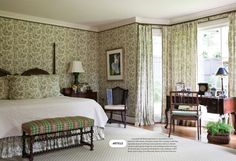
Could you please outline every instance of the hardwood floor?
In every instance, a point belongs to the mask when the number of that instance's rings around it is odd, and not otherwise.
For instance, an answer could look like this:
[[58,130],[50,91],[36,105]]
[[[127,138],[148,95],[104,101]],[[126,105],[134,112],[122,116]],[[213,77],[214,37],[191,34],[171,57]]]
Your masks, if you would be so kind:
[[[177,126],[176,124],[175,128],[175,132],[170,135],[173,135],[190,139],[195,140],[197,140],[196,127],[195,127]],[[169,133],[169,129],[165,129],[164,124],[154,124],[156,125],[148,126],[142,126],[141,128],[154,131],[160,131],[167,134]],[[232,134],[231,136],[231,140],[229,144],[224,144],[220,146],[222,146],[229,147],[235,149],[236,149],[236,135]],[[207,143],[207,133],[205,129],[203,127],[202,130],[202,135],[200,139],[201,142],[203,142]]]

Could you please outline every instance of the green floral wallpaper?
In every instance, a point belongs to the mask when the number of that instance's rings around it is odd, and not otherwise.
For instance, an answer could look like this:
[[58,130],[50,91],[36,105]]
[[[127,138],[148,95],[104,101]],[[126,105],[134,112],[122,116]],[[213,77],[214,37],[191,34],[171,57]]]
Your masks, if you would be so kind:
[[[88,82],[94,91],[98,91],[99,97],[99,102],[104,105],[106,93],[105,95],[106,88],[111,88],[116,86],[120,86],[129,89],[128,114],[130,116],[135,116],[136,92],[136,69],[137,61],[136,63],[137,51],[137,24],[132,24],[109,30],[97,33],[93,32],[50,25],[19,20],[0,17],[0,68],[8,70],[13,74],[17,73],[19,74],[31,68],[38,67],[52,73],[52,54],[53,50],[52,45],[55,41],[56,45],[56,72],[60,77],[60,87],[69,87],[73,79],[72,75],[67,73],[69,62],[73,60],[81,60],[86,73],[80,74],[80,82]],[[107,81],[106,72],[106,50],[113,49],[122,47],[124,50],[124,81]]]
[[19,74],[26,70],[36,67],[40,68],[52,73],[52,45],[55,41],[56,45],[56,61],[57,69],[56,73],[60,75],[60,87],[66,87],[70,86],[72,79],[72,75],[67,73],[67,69],[70,61],[74,60],[78,60],[82,61],[85,71],[86,72],[80,75],[80,82],[88,82],[91,86],[93,90],[98,90],[98,33],[75,29],[31,22],[0,17],[0,68],[8,70],[12,73],[17,73]]
[[[131,24],[129,25],[120,27],[102,32],[99,33],[99,89],[100,93],[99,95],[99,99],[102,104],[106,104],[106,88],[112,88],[116,86],[118,86],[129,89],[128,108],[128,115],[134,117],[135,115],[136,98],[137,96],[136,92],[137,90],[137,54],[137,35],[137,24]],[[124,80],[122,81],[109,81],[107,80],[106,69],[106,51],[111,49],[115,49],[118,48],[123,48],[124,52]]]

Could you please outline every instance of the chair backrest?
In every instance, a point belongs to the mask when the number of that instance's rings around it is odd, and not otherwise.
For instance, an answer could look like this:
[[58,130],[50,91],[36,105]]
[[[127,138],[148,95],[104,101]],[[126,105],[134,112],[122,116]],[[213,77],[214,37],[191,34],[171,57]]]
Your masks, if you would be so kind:
[[114,87],[116,88],[112,88],[112,95],[113,101],[113,105],[127,105],[128,93],[128,89],[124,89],[120,87]]
[[[174,109],[179,107],[180,106],[184,106],[197,107],[194,109],[190,109],[191,111],[197,111],[198,113],[199,109],[199,96],[198,92],[192,91],[171,91],[170,94],[170,107],[171,107],[170,111],[172,112]],[[189,109],[185,109],[185,110],[189,110]]]

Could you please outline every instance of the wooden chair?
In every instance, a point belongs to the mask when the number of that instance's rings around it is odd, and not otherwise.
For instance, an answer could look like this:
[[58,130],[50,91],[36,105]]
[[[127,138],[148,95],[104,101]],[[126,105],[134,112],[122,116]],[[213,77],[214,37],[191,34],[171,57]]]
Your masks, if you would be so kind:
[[197,123],[197,130],[198,140],[199,140],[201,133],[201,110],[199,104],[199,97],[198,92],[180,91],[171,91],[170,94],[170,123],[169,136],[170,138],[172,127],[172,123],[173,125],[173,133],[175,129],[175,120],[195,120]]
[[[127,103],[128,95],[128,91],[129,90],[118,87],[114,87],[116,88],[112,88],[112,105],[105,105],[104,108],[105,112],[110,112],[110,117],[108,121],[109,123],[114,122],[122,122],[124,124],[124,128],[126,128],[126,119]],[[122,121],[114,120],[112,119],[113,115],[113,112],[120,112],[121,117]]]

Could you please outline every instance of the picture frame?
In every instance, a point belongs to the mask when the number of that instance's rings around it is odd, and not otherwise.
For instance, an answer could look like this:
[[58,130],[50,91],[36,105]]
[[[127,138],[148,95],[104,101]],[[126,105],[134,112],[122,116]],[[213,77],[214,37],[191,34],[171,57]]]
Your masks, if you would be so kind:
[[117,49],[109,50],[105,53],[107,53],[107,80],[123,80],[123,49],[121,48]]
[[184,91],[185,89],[185,84],[182,82],[177,82],[176,85],[176,91]]

